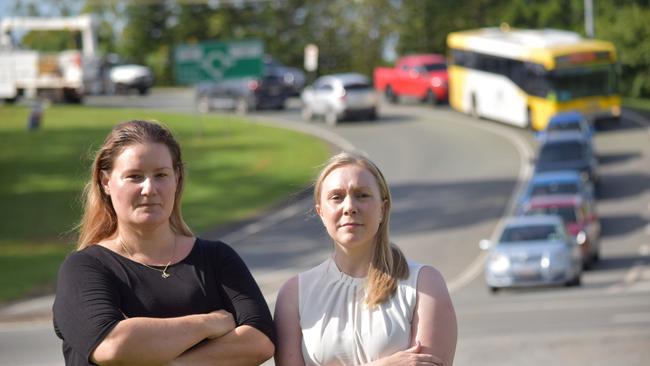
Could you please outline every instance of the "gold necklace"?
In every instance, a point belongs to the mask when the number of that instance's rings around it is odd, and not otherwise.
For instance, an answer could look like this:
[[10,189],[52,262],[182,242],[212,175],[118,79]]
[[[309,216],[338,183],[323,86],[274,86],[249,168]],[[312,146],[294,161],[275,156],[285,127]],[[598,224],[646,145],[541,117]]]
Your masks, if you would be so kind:
[[144,263],[135,260],[133,256],[127,247],[123,239],[119,236],[119,241],[123,249],[127,254],[131,260],[148,268],[156,271],[161,272],[161,276],[164,280],[172,275],[166,271],[171,263],[172,263],[176,249],[176,245],[177,241],[175,235],[173,250],[169,261],[162,270],[148,265]]

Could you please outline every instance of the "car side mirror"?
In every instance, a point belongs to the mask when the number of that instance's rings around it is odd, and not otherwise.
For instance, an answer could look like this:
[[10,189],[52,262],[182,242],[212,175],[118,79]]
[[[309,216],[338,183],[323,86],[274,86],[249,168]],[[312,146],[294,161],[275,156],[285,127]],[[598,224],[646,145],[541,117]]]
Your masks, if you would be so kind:
[[491,241],[487,239],[481,239],[479,243],[479,248],[483,250],[489,250],[492,245]]

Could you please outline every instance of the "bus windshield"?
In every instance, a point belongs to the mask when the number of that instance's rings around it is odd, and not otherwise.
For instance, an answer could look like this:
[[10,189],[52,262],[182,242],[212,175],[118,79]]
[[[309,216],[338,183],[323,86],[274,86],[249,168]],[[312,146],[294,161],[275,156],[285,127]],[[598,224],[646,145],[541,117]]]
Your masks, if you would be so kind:
[[554,92],[558,102],[567,101],[577,98],[593,96],[611,95],[616,93],[616,75],[613,64],[595,67],[585,67],[555,70],[549,73],[548,78],[552,94]]

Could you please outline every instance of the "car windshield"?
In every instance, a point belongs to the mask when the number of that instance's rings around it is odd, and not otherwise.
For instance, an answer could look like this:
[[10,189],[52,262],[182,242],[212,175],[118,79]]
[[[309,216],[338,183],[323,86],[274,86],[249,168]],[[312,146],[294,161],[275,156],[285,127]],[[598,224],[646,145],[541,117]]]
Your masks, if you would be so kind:
[[427,72],[438,71],[443,71],[447,69],[447,67],[445,63],[432,63],[430,64],[425,64],[424,67]]
[[556,142],[544,144],[539,154],[539,160],[546,162],[553,162],[569,160],[581,160],[585,159],[583,145],[577,141],[564,141],[560,142]]
[[566,206],[560,207],[554,206],[556,207],[548,207],[534,208],[527,211],[526,214],[530,216],[537,215],[556,215],[561,216],[565,224],[574,223],[577,221],[577,217],[575,209],[571,206]]
[[373,87],[368,83],[359,82],[357,83],[353,83],[345,85],[344,87],[347,91],[366,90],[370,89]]
[[509,243],[527,241],[557,240],[560,236],[554,225],[541,224],[539,225],[531,225],[507,227],[503,232],[499,241],[501,243]]
[[531,196],[536,196],[554,194],[574,194],[578,193],[578,185],[574,183],[547,183],[545,184],[538,184],[533,187],[531,191]]
[[547,127],[547,131],[581,131],[581,128],[579,122],[565,122],[561,123],[555,123],[551,124]]

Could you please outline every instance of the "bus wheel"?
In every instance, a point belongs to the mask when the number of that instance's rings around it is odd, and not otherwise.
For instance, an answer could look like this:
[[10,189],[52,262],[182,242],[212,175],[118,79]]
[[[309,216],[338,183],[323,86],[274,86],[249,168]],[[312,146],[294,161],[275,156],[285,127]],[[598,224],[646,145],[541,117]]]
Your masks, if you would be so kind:
[[480,118],[478,111],[477,103],[477,99],[475,95],[476,94],[472,94],[471,99],[471,104],[470,115],[475,118]]
[[527,130],[533,131],[534,129],[532,123],[532,112],[530,108],[531,107],[528,107],[526,113],[526,124],[525,126]]

